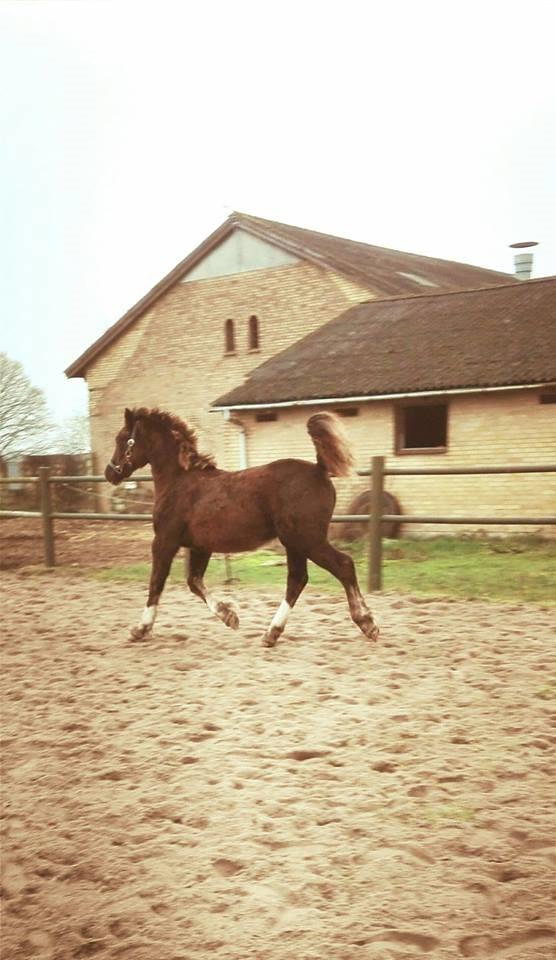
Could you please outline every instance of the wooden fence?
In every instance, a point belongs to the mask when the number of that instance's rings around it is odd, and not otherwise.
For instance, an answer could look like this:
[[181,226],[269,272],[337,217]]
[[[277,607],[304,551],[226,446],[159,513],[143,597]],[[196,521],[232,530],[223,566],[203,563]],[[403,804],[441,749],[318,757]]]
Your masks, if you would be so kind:
[[[497,525],[528,525],[537,526],[556,525],[556,516],[526,517],[494,517],[391,515],[382,513],[384,478],[390,476],[487,475],[549,473],[556,473],[556,464],[549,465],[484,467],[392,468],[385,466],[385,457],[372,457],[371,470],[358,470],[357,475],[371,477],[371,494],[370,513],[361,515],[348,514],[332,516],[332,523],[368,522],[368,568],[367,587],[370,592],[382,589],[382,537],[381,526],[383,522],[436,524]],[[87,484],[106,483],[104,476],[52,476],[50,467],[40,467],[38,477],[0,478],[0,484],[33,484],[38,486],[40,499],[40,511],[12,510],[0,510],[0,517],[13,518],[42,518],[45,566],[52,568],[55,564],[55,540],[54,521],[59,520],[138,521],[152,521],[151,514],[76,512],[63,512],[52,510],[51,486],[58,483]],[[152,481],[152,476],[139,475],[132,478],[138,482]]]

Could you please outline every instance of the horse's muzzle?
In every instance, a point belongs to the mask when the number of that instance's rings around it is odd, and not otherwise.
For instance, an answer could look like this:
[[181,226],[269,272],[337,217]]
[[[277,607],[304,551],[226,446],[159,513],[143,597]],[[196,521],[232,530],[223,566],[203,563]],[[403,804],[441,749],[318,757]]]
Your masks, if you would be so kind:
[[120,484],[126,477],[125,468],[128,465],[119,466],[111,462],[109,462],[105,469],[104,475],[107,481],[116,486]]

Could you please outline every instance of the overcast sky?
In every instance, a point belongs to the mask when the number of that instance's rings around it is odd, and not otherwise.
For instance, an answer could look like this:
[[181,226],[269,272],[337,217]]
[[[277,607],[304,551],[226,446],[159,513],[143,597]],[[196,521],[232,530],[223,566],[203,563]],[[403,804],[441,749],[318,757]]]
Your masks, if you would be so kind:
[[62,370],[235,209],[384,246],[512,272],[511,241],[538,240],[534,276],[556,275],[556,130],[553,1],[409,2],[363,0],[254,2],[81,0],[0,1],[1,349],[21,362],[33,383],[43,389],[56,419],[87,410],[84,381],[67,381]]

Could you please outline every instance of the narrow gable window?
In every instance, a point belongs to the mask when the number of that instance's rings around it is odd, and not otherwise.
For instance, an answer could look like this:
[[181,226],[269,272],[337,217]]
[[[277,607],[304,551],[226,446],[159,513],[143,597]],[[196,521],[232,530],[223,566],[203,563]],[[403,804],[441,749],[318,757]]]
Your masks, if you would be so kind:
[[260,344],[259,321],[256,315],[251,315],[249,318],[249,350],[254,351],[260,349]]
[[441,453],[447,450],[447,437],[448,407],[446,403],[400,405],[396,410],[396,426],[395,453]]
[[228,354],[235,353],[235,336],[234,321],[231,319],[227,319],[225,325],[225,352]]

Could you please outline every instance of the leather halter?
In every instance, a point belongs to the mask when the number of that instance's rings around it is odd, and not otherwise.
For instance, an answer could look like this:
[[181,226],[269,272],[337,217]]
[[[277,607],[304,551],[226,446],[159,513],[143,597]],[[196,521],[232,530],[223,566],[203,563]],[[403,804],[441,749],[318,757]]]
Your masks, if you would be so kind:
[[132,464],[132,453],[135,442],[134,433],[135,435],[136,426],[135,426],[131,437],[127,440],[126,447],[124,454],[124,460],[123,464],[117,465],[111,459],[108,464],[117,474],[121,475],[125,464]]

